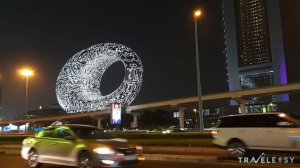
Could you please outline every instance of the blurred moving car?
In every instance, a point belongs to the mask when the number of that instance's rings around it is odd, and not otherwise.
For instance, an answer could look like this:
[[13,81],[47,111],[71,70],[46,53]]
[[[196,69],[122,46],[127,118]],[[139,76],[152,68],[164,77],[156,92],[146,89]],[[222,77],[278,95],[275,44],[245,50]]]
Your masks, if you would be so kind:
[[171,133],[171,131],[166,129],[162,129],[158,128],[160,129],[152,129],[146,132],[151,133],[158,133],[167,134]]
[[152,129],[146,132],[151,133],[157,133],[168,134],[174,132],[184,132],[188,130],[185,128],[181,128],[177,126],[171,126],[167,128],[162,128]]
[[183,132],[187,131],[187,128],[181,128],[177,126],[171,126],[167,129],[170,130],[172,132]]
[[60,125],[47,128],[39,133],[35,136],[29,137],[23,140],[21,154],[22,158],[28,161],[28,167],[40,167],[41,163],[45,163],[72,166],[76,166],[81,168],[104,167],[113,167],[134,166],[138,164],[138,158],[141,153],[142,147],[129,144],[126,139],[105,139],[105,134],[102,130],[92,126],[72,124],[68,125]]
[[246,150],[251,149],[285,151],[300,151],[300,126],[299,122],[295,119],[283,113],[258,113],[256,114],[234,115],[221,117],[219,121],[218,125],[216,129],[212,131],[213,137],[214,138],[213,143],[220,146],[225,147],[233,156],[238,157],[245,156]]

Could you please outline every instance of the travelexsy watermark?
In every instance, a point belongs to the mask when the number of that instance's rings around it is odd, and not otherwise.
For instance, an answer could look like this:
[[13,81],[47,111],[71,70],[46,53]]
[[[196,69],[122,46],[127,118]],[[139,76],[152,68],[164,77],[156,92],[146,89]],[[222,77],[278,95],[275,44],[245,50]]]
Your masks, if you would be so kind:
[[256,157],[238,157],[239,163],[254,164],[290,164],[294,163],[294,161],[295,157],[285,156],[275,156],[269,157],[264,153],[263,152],[260,156]]

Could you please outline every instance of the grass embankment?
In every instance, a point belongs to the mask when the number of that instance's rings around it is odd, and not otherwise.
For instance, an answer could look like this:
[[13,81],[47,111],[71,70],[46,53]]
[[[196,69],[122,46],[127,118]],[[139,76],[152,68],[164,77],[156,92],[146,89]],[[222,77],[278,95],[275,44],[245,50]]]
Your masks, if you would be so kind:
[[8,135],[10,136],[6,135],[1,135],[0,138],[0,144],[21,144],[24,138],[28,137],[27,136],[19,135]]
[[[214,146],[214,144],[212,144],[212,137],[210,133],[172,133],[168,134],[154,133],[139,133],[117,132],[113,132],[115,133],[111,133],[107,134],[107,138],[121,138],[128,139],[130,142],[144,146],[195,146],[193,147],[200,146]],[[0,136],[0,144],[7,143],[21,144],[22,140],[28,136],[20,135],[10,135],[8,136]]]

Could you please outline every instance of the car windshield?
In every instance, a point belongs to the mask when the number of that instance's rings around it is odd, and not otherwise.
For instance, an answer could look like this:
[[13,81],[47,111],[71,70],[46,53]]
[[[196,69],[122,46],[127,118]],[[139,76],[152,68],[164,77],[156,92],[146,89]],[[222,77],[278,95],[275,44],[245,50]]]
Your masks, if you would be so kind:
[[70,129],[74,130],[73,131],[79,138],[84,139],[99,139],[104,138],[104,134],[103,130],[97,128],[87,127],[74,127]]

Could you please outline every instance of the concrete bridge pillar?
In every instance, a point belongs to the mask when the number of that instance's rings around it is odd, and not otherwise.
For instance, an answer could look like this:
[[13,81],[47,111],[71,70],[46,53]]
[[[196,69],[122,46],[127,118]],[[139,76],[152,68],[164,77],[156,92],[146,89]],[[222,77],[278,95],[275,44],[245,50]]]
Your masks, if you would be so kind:
[[185,124],[184,123],[184,119],[185,113],[184,112],[186,108],[184,107],[179,107],[179,122],[180,128],[184,128]]
[[31,127],[32,123],[25,123],[25,128],[24,132],[25,134],[29,134],[31,131]]
[[96,117],[97,122],[97,126],[98,128],[102,128],[102,120],[106,118],[107,117]]
[[247,113],[246,106],[247,102],[248,104],[248,100],[244,98],[240,97],[235,98],[234,99],[239,105],[239,113],[242,114],[246,114]]
[[239,112],[242,114],[246,114],[246,105],[244,103],[240,103],[239,106]]
[[133,122],[131,124],[131,128],[137,128],[138,126],[138,117],[141,115],[137,113],[131,113],[132,116],[133,114]]

